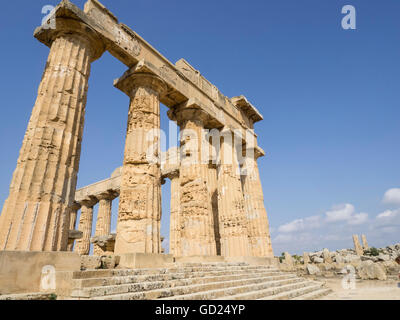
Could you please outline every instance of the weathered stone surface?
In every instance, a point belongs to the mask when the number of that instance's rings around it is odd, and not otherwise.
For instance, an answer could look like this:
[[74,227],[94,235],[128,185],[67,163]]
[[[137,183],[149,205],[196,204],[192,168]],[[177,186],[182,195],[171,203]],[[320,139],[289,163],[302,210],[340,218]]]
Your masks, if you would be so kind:
[[[107,255],[111,255],[114,253],[115,247],[115,243],[116,235],[114,234],[108,234],[110,235],[97,236],[91,237],[90,242],[94,244],[94,247],[99,247],[98,251],[100,254],[100,256]],[[94,253],[95,256],[98,255]]]
[[149,74],[138,74],[128,71],[119,79],[115,81],[115,86],[124,92],[131,98],[130,103],[123,167],[122,171],[119,208],[115,249],[116,254],[139,252],[144,253],[161,253],[160,231],[161,209],[161,199],[160,138],[160,103],[159,98],[161,93],[166,90],[166,86],[159,78]]
[[264,199],[257,161],[258,157],[266,155],[260,148],[251,148],[246,150],[245,160],[242,167],[242,184],[244,196],[245,210],[247,221],[247,227],[251,252],[253,256],[265,257],[272,257],[273,253],[269,229],[269,224],[266,210],[264,204]]
[[363,251],[364,251],[359,241],[358,235],[353,235],[354,249],[355,250],[357,255],[359,256],[363,255]]
[[305,252],[303,254],[303,263],[306,265],[311,262],[310,258],[309,253]]
[[93,256],[83,255],[81,257],[81,270],[85,270],[89,269],[90,270],[94,269],[98,269],[102,267],[101,257],[97,256]]
[[331,263],[333,262],[332,259],[331,255],[328,249],[324,248],[326,249],[323,249],[323,258],[325,263]]
[[324,259],[317,256],[313,256],[312,259],[313,263],[323,263],[324,261]]
[[206,115],[193,104],[188,104],[174,112],[181,130],[180,142],[181,146],[180,187],[180,213],[181,247],[180,252],[182,256],[205,255],[216,255],[216,247],[213,208],[211,194],[208,183],[209,173],[209,163],[208,158],[203,159],[203,150],[209,147],[205,137],[204,124]]
[[[112,206],[112,201],[115,197],[117,195],[111,192],[107,192],[97,197],[99,201],[99,205],[97,218],[95,236],[99,237],[104,236],[108,236],[110,233],[111,224]],[[101,256],[101,255],[105,254],[104,247],[94,244],[93,250],[93,254],[97,256]]]
[[361,236],[362,240],[362,246],[364,250],[370,249],[369,248],[366,236],[364,235]]
[[315,265],[311,264],[307,264],[307,266],[306,266],[308,274],[313,275],[320,275],[321,273],[320,269]]
[[365,261],[361,263],[359,267],[357,267],[357,273],[360,277],[360,278],[365,280],[369,279],[374,280],[372,279],[382,280],[386,280],[387,278],[385,271],[382,267],[377,264],[372,262],[373,261]]
[[91,199],[92,200],[82,201],[82,205],[80,218],[79,223],[79,229],[83,234],[82,238],[77,240],[75,246],[74,251],[81,255],[88,255],[90,251],[90,239],[92,230],[93,218],[93,207],[97,200]]
[[220,165],[218,173],[218,197],[219,221],[221,240],[221,252],[223,256],[250,256],[250,247],[248,235],[247,219],[245,215],[244,200],[236,149],[237,143],[233,137],[232,131],[226,128],[221,133],[223,140],[221,144],[220,157],[219,161]]

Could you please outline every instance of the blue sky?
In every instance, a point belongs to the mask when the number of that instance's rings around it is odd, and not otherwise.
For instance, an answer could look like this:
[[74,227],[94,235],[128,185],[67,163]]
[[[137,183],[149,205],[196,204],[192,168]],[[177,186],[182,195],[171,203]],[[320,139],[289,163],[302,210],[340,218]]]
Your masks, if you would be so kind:
[[[172,62],[185,58],[228,97],[244,94],[264,115],[265,121],[255,124],[260,146],[267,151],[267,156],[259,160],[266,207],[268,211],[275,255],[287,250],[293,253],[324,248],[337,249],[352,246],[351,234],[365,233],[371,245],[382,246],[400,241],[400,194],[395,190],[383,201],[386,190],[400,187],[399,149],[400,89],[400,2],[396,0],[344,1],[336,0],[220,1],[102,0],[104,4],[123,22],[141,35]],[[0,204],[6,199],[11,178],[48,54],[48,48],[33,38],[33,29],[41,23],[43,5],[56,5],[58,1],[44,0],[28,1],[4,1],[0,15],[0,38],[2,45],[0,60],[2,75],[0,79],[2,115],[0,119],[0,149],[3,153],[0,169]],[[129,98],[111,84],[126,71],[126,67],[107,53],[92,66],[82,153],[78,185],[83,186],[107,177],[122,163]],[[357,9],[357,30],[341,29],[342,6],[352,4]],[[168,237],[169,183],[163,186],[163,207],[162,234]],[[168,130],[167,108],[162,106],[162,129]],[[82,8],[85,1],[75,0],[75,4]],[[114,207],[114,228],[118,203]]]

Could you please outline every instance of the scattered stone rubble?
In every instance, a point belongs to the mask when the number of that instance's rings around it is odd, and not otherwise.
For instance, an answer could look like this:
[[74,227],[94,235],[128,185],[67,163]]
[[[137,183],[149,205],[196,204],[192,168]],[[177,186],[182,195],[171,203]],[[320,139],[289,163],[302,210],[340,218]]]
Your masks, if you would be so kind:
[[286,271],[296,271],[302,275],[308,275],[328,277],[341,277],[354,271],[356,279],[369,280],[386,280],[389,278],[397,277],[400,271],[400,265],[394,260],[400,256],[400,243],[382,248],[369,248],[367,244],[365,236],[362,236],[364,246],[359,245],[358,237],[353,237],[355,244],[355,249],[343,249],[332,252],[326,249],[316,252],[304,252],[303,256],[294,255],[292,256],[286,252],[282,255],[281,260],[280,269]]

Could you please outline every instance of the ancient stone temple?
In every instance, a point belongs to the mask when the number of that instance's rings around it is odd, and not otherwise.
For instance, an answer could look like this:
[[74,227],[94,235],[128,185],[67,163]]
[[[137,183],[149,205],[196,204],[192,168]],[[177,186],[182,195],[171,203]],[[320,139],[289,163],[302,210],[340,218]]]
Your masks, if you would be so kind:
[[[122,23],[97,0],[89,0],[82,11],[67,0],[58,5],[49,21],[35,30],[34,36],[51,49],[11,183],[9,196],[4,205],[0,218],[0,251],[75,252],[81,255],[88,255],[93,242],[93,255],[102,256],[105,252],[120,255],[136,253],[147,254],[161,254],[161,186],[167,178],[171,180],[171,199],[170,254],[176,257],[205,256],[240,257],[272,257],[273,255],[257,160],[265,152],[258,146],[253,124],[264,119],[255,107],[243,96],[228,98],[182,58],[174,65],[131,29]],[[91,63],[100,58],[106,50],[128,67],[126,72],[113,84],[130,98],[125,145],[122,165],[109,178],[76,191]],[[160,149],[160,102],[169,108],[168,117],[180,127],[180,146],[163,154]],[[111,219],[112,201],[119,197],[118,219],[116,234],[111,234]],[[98,205],[97,222],[93,219],[95,205]]]
[[[266,154],[258,145],[254,125],[264,118],[245,96],[227,98],[184,59],[173,64],[131,29],[122,23],[97,0],[88,0],[83,11],[67,0],[63,0],[55,9],[47,22],[35,30],[34,36],[51,49],[11,183],[9,196],[4,205],[0,218],[0,299],[45,299],[55,295],[63,299],[157,299],[172,297],[176,299],[256,299],[260,298],[277,299],[303,297],[307,299],[327,294],[323,284],[305,280],[278,270],[279,259],[273,256],[267,215],[257,160]],[[126,125],[125,147],[121,165],[106,179],[76,190],[84,126],[86,102],[91,63],[101,57],[106,50],[125,65],[128,69],[113,85],[130,99]],[[162,152],[160,146],[160,103],[170,108],[166,115],[180,127],[180,146]],[[171,183],[169,253],[163,253],[160,229],[162,193],[162,186],[168,178]],[[111,231],[113,201],[119,198],[116,232]],[[26,295],[14,297],[15,293]]]
[[[243,96],[229,99],[183,59],[173,65],[131,29],[118,21],[116,17],[97,1],[88,0],[83,12],[68,1],[62,1],[52,18],[55,25],[43,25],[35,30],[35,37],[51,49],[10,187],[10,194],[4,205],[0,219],[0,249],[23,251],[74,251],[82,255],[89,255],[93,223],[96,227],[93,242],[103,239],[103,248],[94,244],[94,255],[102,255],[105,241],[113,242],[114,254],[142,253],[161,254],[160,224],[161,216],[161,185],[164,179],[170,178],[172,183],[170,247],[174,256],[244,256],[269,257],[273,256],[257,161],[264,153],[258,146],[253,124],[263,119],[255,107]],[[91,63],[102,56],[106,49],[129,68],[123,76],[114,82],[115,87],[125,93],[130,99],[123,165],[109,179],[76,191],[85,114],[85,109]],[[160,102],[170,108],[169,116],[181,129],[181,147],[163,163],[159,144],[160,116]],[[117,232],[114,236],[110,235],[112,201],[118,197],[119,201]],[[95,204],[99,204],[97,221],[93,221]],[[80,209],[80,220],[76,220]]]

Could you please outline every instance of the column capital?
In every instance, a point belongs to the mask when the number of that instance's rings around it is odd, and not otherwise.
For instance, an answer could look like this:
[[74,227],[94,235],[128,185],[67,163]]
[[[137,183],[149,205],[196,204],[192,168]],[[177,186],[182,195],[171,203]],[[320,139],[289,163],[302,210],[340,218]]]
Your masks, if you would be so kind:
[[118,89],[122,91],[126,94],[131,98],[135,95],[136,89],[140,87],[144,87],[150,89],[160,96],[162,96],[167,90],[167,86],[163,80],[157,76],[153,74],[141,71],[134,67],[126,72],[125,72],[123,76],[118,79],[114,80],[114,86]]
[[105,200],[109,200],[111,201],[118,197],[118,194],[114,191],[111,190],[104,192],[94,196],[98,201]]
[[194,121],[200,123],[203,128],[208,122],[210,122],[211,118],[207,112],[201,107],[199,102],[195,99],[189,99],[189,100],[179,105],[173,109],[169,110],[168,115],[170,119],[177,122],[180,127],[186,121]]
[[72,211],[77,211],[81,208],[81,204],[77,202],[75,202],[68,208]]
[[180,171],[179,167],[174,167],[176,168],[171,168],[162,173],[162,177],[163,179],[167,178],[171,180],[173,180],[175,178],[179,178]]
[[94,61],[100,58],[106,49],[105,44],[95,30],[94,30],[86,24],[77,20],[64,18],[60,17],[56,17],[55,24],[55,28],[51,28],[46,26],[41,26],[37,28],[34,33],[34,37],[44,44],[50,47],[55,40],[60,37],[65,36],[76,36],[89,42],[91,51],[91,61]]
[[264,157],[266,154],[264,150],[260,147],[258,146],[254,146],[256,147],[247,147],[245,148],[246,156],[248,156],[250,152],[250,154],[254,155],[255,160],[256,160],[261,157]]
[[84,206],[89,208],[92,207],[98,203],[98,202],[97,198],[90,196],[89,197],[84,199],[79,202],[81,206]]

